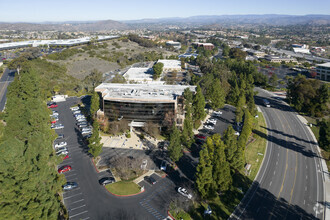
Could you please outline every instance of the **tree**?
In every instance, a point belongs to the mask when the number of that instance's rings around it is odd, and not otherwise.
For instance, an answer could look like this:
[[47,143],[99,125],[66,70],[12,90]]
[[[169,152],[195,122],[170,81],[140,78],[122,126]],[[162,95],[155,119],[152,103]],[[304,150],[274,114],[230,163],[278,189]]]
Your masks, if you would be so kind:
[[232,178],[230,174],[230,167],[228,161],[226,160],[226,156],[224,150],[225,147],[221,139],[215,144],[215,148],[213,162],[213,171],[212,173],[213,179],[216,189],[223,192],[228,190],[232,182]]
[[223,88],[221,85],[220,80],[213,80],[213,84],[212,82],[211,87],[208,91],[209,91],[208,99],[209,97],[210,103],[210,104],[213,110],[215,110],[224,106],[225,102],[225,96]]
[[49,127],[49,117],[45,103],[42,97],[44,97],[39,86],[39,80],[35,72],[31,69],[22,69],[20,76],[16,76],[13,83],[9,87],[7,95],[6,118],[6,127],[0,145],[0,214],[3,219],[57,219],[63,217],[63,212],[60,202],[59,193],[61,190],[61,186],[66,181],[58,175],[55,167],[58,160],[54,154],[53,145],[54,136]]
[[234,134],[235,132],[232,126],[229,126],[225,131],[223,137],[223,141],[225,145],[225,152],[226,158],[230,165],[231,167],[236,153],[237,151],[237,139],[235,134]]
[[198,84],[196,91],[196,95],[194,97],[193,105],[194,109],[193,114],[195,121],[200,120],[204,119],[204,118],[206,114],[204,109],[205,107],[205,99],[202,93],[202,91],[199,85]]
[[159,78],[163,71],[163,68],[164,64],[160,62],[157,62],[154,66],[153,64],[153,69],[154,73],[153,78],[155,79]]
[[103,74],[99,71],[95,69],[93,69],[89,75],[85,77],[84,82],[88,84],[86,85],[91,85],[92,87],[93,92],[96,86],[97,85],[101,83],[103,79]]
[[237,103],[236,112],[236,117],[235,121],[237,122],[241,122],[242,120],[243,115],[244,113],[243,108],[244,106],[246,101],[244,92],[245,91],[241,90],[241,95],[240,95]]
[[183,129],[182,134],[182,142],[185,146],[190,147],[194,140],[193,126],[192,117],[191,105],[189,104],[187,104],[185,108],[186,112],[185,116]]
[[180,135],[178,128],[177,128],[175,123],[174,123],[172,128],[172,132],[170,135],[170,143],[168,147],[169,155],[171,159],[173,162],[177,162],[181,157],[183,155],[181,146]]
[[88,140],[89,141],[88,148],[89,146],[89,150],[88,152],[92,154],[95,158],[96,157],[102,152],[103,143],[99,142],[101,141],[101,137],[99,135],[99,124],[96,119],[95,121],[94,119],[93,126],[93,132],[91,136]]
[[209,197],[212,190],[213,184],[212,171],[212,167],[211,160],[210,160],[207,148],[203,148],[200,152],[199,162],[196,169],[196,181],[197,189],[203,199]]
[[269,79],[269,84],[274,87],[276,87],[278,84],[278,80],[279,80],[276,74],[274,72],[271,77]]
[[91,101],[90,112],[93,117],[95,117],[96,113],[99,109],[100,107],[100,103],[99,94],[97,92],[93,92],[91,99]]
[[119,74],[114,74],[116,75],[112,78],[111,83],[117,83],[126,84],[127,83],[125,78],[121,75]]
[[319,139],[319,143],[320,147],[328,152],[330,151],[330,122],[329,118],[326,122],[326,120],[324,120],[321,122],[320,122]]
[[230,58],[234,58],[240,60],[245,60],[245,59],[247,55],[247,53],[246,52],[241,50],[238,48],[232,48],[229,50],[229,54]]

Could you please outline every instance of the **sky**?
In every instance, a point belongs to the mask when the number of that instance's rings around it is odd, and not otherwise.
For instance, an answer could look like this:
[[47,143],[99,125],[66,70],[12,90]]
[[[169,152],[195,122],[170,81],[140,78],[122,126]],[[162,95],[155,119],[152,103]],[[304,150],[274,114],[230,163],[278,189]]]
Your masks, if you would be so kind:
[[186,17],[200,15],[207,15],[260,14],[287,14],[294,15],[317,14],[330,14],[330,0],[161,0],[163,1],[155,0],[0,0],[0,22],[34,22],[57,21],[81,21],[104,20],[134,20],[146,18]]

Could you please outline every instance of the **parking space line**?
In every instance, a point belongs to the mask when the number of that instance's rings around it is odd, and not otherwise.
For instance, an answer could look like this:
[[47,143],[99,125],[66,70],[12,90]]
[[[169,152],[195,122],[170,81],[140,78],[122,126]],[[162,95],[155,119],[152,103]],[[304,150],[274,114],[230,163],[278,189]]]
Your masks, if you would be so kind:
[[84,199],[82,199],[78,200],[70,203],[72,204],[84,201]]
[[69,177],[76,175],[78,174],[73,174],[65,176],[66,178]]
[[82,194],[83,193],[78,193],[78,194],[64,198],[64,199],[68,199]]
[[76,191],[77,190],[81,188],[79,187],[76,188],[69,191],[63,192],[63,196],[64,195],[68,193]]
[[86,211],[88,210],[84,211],[80,213],[78,213],[69,217],[69,218],[73,218],[74,217],[85,213],[89,211]]
[[86,206],[87,205],[83,205],[81,206],[69,209],[69,211],[72,211]]
[[76,177],[72,179],[71,180],[69,176],[70,181],[69,179],[68,181],[68,178],[65,179],[69,182],[70,182],[74,180],[77,180],[79,178],[77,177]]

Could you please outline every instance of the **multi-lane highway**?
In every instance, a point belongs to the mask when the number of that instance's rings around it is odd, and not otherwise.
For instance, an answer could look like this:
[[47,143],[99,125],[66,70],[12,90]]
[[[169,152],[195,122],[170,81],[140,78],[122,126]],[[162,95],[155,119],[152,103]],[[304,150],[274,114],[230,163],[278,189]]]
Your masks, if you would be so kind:
[[11,71],[7,69],[6,68],[1,78],[0,79],[0,111],[3,111],[5,106],[6,100],[6,96],[8,85],[14,80],[15,72],[16,71]]
[[[317,150],[317,143],[314,142],[311,135],[303,123],[299,119],[296,112],[280,100],[269,97],[270,95],[259,89],[259,93],[256,98],[256,102],[260,107],[266,119],[268,134],[260,133],[256,134],[267,138],[267,151],[261,168],[252,186],[234,212],[231,216],[230,219],[295,219],[324,219],[324,214],[323,207],[324,203],[323,172],[322,173],[321,162]],[[270,101],[271,107],[263,107],[262,100],[265,96]]]

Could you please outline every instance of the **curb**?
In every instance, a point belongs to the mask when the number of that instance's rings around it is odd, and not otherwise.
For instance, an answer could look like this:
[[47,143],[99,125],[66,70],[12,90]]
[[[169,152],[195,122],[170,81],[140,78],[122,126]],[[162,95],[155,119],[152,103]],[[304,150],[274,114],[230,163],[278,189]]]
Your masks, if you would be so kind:
[[97,173],[99,173],[99,171],[96,166],[92,157],[91,160],[94,166]]
[[173,220],[177,220],[169,213],[171,212],[167,211],[168,216]]
[[105,189],[111,194],[117,197],[128,197],[137,195],[142,193],[146,190],[144,188],[144,190],[140,192],[135,194],[125,195],[118,195],[111,192],[104,186]]

